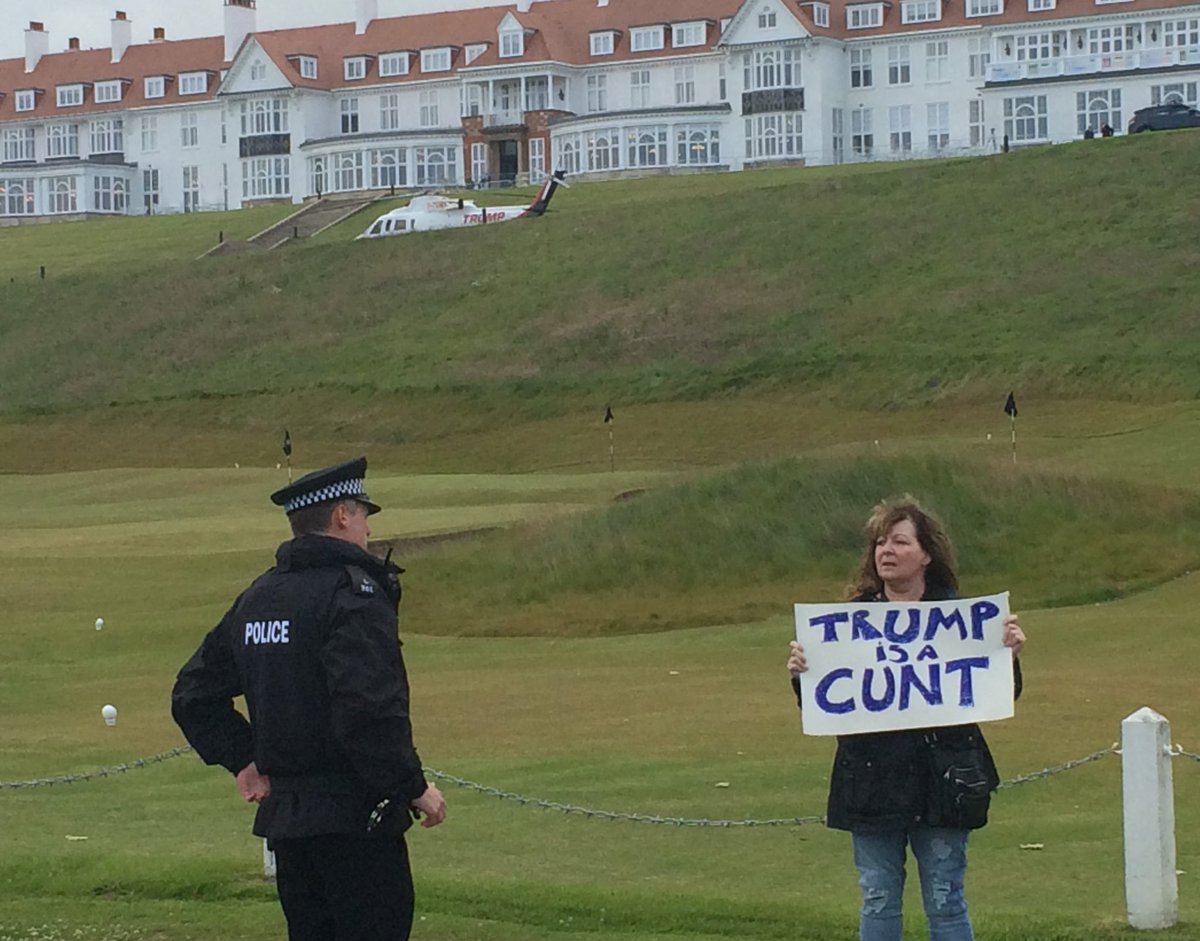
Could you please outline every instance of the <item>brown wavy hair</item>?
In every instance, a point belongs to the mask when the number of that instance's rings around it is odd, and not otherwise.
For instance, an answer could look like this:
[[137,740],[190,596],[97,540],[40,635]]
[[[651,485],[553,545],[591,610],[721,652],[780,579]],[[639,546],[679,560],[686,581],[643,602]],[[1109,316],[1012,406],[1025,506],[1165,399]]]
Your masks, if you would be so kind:
[[955,553],[949,537],[941,521],[922,508],[912,496],[906,495],[898,499],[885,501],[875,506],[864,530],[866,545],[857,567],[853,582],[848,588],[848,599],[868,595],[873,597],[883,592],[883,582],[876,569],[875,556],[876,540],[887,535],[898,522],[909,520],[915,528],[919,544],[931,560],[925,571],[926,586],[953,592],[958,590]]

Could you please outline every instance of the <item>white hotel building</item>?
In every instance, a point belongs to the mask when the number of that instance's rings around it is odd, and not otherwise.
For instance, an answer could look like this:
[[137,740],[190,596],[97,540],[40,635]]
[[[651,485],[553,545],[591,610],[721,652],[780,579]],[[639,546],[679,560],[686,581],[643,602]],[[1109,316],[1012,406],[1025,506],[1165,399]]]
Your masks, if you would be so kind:
[[535,180],[552,168],[583,176],[690,170],[737,170],[776,163],[816,164],[991,152],[1007,137],[1013,147],[1067,141],[1107,123],[1121,133],[1134,109],[1170,100],[1196,105],[1200,73],[1200,3],[1175,0],[527,0],[496,7],[380,19],[377,0],[356,0],[356,22],[267,32],[256,30],[256,0],[224,0],[225,32],[219,37],[171,42],[160,27],[149,42],[134,43],[132,21],[116,12],[110,48],[81,50],[76,39],[55,53],[41,23],[29,24],[24,58],[0,61],[0,224],[83,215],[233,209],[261,200],[292,201],[338,192]]

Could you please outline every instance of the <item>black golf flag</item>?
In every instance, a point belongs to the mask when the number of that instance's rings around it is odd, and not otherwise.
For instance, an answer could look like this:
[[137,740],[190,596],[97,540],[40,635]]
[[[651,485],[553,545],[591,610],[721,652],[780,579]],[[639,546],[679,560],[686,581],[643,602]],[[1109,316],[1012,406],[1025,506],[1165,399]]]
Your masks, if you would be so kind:
[[1016,405],[1014,393],[1010,391],[1004,407],[1004,412],[1012,418],[1017,417],[1018,413],[1017,405]]
[[606,410],[605,415],[603,420],[605,424],[612,423],[615,419],[611,407],[612,406],[606,406]]
[[285,456],[290,458],[292,451],[292,444],[289,431],[285,429],[282,445],[282,450]]

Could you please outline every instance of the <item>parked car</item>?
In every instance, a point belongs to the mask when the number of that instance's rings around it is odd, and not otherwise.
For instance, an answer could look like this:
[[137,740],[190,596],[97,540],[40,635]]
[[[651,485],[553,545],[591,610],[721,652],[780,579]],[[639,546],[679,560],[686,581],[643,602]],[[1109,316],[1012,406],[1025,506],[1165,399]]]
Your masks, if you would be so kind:
[[1129,122],[1128,129],[1129,133],[1134,133],[1151,130],[1164,130],[1194,127],[1200,127],[1200,110],[1181,103],[1170,103],[1136,110]]

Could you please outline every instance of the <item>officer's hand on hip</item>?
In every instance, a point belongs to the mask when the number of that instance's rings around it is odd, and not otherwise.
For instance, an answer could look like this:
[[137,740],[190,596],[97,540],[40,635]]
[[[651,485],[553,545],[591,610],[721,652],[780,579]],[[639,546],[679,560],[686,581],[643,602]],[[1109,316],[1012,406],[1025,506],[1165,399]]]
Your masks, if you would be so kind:
[[446,819],[446,803],[444,797],[435,785],[430,784],[421,796],[412,802],[413,808],[422,814],[421,825],[426,828],[437,826]]
[[267,798],[271,792],[270,777],[259,773],[255,763],[251,762],[237,774],[236,781],[240,794],[245,801],[258,803]]

